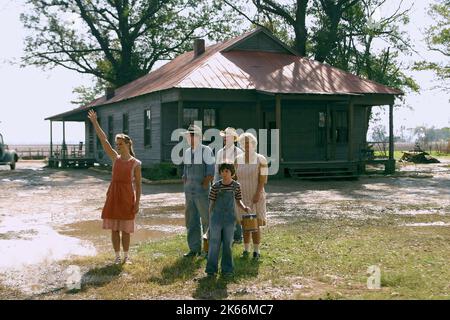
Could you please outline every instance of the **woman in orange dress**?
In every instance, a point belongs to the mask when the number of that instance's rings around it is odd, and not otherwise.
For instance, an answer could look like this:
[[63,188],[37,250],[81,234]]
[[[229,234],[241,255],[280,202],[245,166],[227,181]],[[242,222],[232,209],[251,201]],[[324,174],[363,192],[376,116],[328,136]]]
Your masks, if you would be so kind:
[[130,244],[130,234],[134,232],[135,226],[135,217],[139,210],[139,205],[141,193],[141,161],[135,158],[131,139],[128,135],[122,134],[117,134],[115,139],[117,151],[112,148],[98,122],[96,113],[92,109],[88,113],[88,117],[92,123],[103,148],[112,161],[112,180],[108,189],[106,202],[102,211],[103,229],[112,229],[112,234],[111,238],[115,254],[115,264],[121,264],[120,249],[120,243],[121,241],[124,253],[124,263],[131,263],[128,253]]

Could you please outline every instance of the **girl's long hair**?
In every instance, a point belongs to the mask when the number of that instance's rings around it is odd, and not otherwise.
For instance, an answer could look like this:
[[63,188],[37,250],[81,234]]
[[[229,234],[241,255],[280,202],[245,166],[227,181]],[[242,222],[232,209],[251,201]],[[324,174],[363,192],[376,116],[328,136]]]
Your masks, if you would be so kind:
[[129,147],[129,151],[131,155],[132,156],[134,157],[135,155],[133,147],[133,142],[131,138],[127,135],[122,133],[118,134],[117,134],[115,138],[118,139],[122,139]]

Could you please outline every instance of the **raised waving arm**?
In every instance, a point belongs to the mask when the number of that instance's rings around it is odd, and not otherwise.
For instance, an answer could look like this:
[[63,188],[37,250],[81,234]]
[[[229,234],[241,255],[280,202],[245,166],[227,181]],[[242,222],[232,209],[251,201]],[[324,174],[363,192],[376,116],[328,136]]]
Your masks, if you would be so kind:
[[89,110],[88,115],[88,117],[93,125],[97,135],[103,147],[103,148],[107,154],[111,159],[113,162],[118,156],[118,154],[111,146],[104,131],[101,128],[97,120],[97,115],[95,111],[91,110]]

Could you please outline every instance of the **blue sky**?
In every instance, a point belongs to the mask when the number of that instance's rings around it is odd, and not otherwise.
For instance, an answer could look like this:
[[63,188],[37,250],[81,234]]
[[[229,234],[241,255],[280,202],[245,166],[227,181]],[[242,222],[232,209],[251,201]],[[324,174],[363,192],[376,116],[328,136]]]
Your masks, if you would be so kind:
[[[0,94],[1,98],[0,109],[0,131],[8,144],[49,143],[49,121],[44,121],[45,117],[66,111],[76,107],[69,102],[76,97],[72,92],[73,88],[80,85],[88,85],[93,79],[61,68],[46,71],[33,67],[21,68],[16,65],[10,65],[7,61],[18,60],[22,54],[25,31],[19,19],[19,15],[23,10],[22,1],[0,0],[0,38],[2,42],[0,53]],[[435,85],[433,73],[429,72],[411,72],[423,90],[418,94],[407,94],[406,103],[411,109],[403,107],[396,110],[394,124],[397,129],[401,126],[412,127],[423,125],[441,127],[450,126],[450,114],[449,95],[439,91],[430,89]],[[420,54],[402,58],[404,65],[408,64],[415,60],[424,59],[437,61],[445,59],[435,53],[428,52],[423,39],[424,30],[432,22],[425,12],[432,1],[418,1],[404,0],[404,7],[414,4],[411,16],[411,21],[406,30],[414,41],[415,47]],[[68,122],[66,126],[66,142],[71,143],[77,143],[84,140],[84,124]],[[53,137],[55,142],[60,142],[62,135],[62,127],[60,123],[54,123]],[[381,124],[387,125],[387,116],[381,118]],[[393,5],[399,1],[388,1]]]

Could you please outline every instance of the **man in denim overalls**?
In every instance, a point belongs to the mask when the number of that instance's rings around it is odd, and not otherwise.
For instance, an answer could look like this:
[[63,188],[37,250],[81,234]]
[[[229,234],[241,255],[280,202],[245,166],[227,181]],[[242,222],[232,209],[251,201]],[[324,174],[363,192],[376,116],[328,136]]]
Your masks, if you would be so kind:
[[214,157],[211,149],[201,143],[202,130],[197,125],[191,125],[186,133],[188,142],[191,147],[186,150],[184,157],[184,168],[183,177],[185,197],[186,199],[185,219],[187,231],[187,240],[190,251],[183,256],[187,257],[193,257],[201,254],[202,234],[206,232],[209,223],[208,208],[208,197],[210,184],[214,176]]

